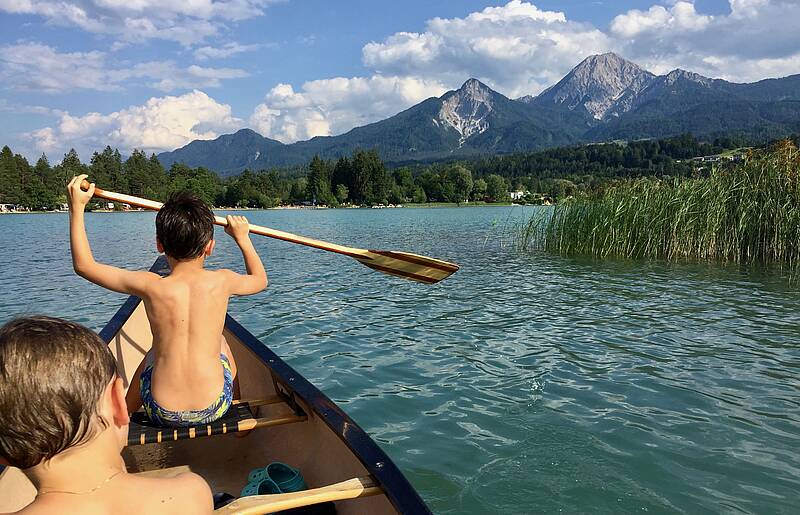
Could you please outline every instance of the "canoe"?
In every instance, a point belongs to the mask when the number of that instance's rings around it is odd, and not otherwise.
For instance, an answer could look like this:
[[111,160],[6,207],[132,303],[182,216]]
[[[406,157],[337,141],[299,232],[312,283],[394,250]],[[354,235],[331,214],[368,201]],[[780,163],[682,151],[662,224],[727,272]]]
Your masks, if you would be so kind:
[[[226,492],[236,496],[246,484],[249,471],[273,462],[282,462],[300,470],[309,489],[303,492],[240,498],[219,509],[220,513],[257,514],[324,501],[335,501],[336,514],[426,514],[431,512],[399,469],[360,426],[330,399],[228,314],[223,335],[237,362],[242,402],[236,404],[222,420],[205,426],[178,430],[148,427],[145,422],[130,425],[129,444],[122,452],[129,472],[169,476],[189,469],[205,478],[214,493]],[[127,386],[144,355],[151,347],[152,336],[143,302],[130,296],[99,334],[109,345]],[[15,511],[33,500],[35,489],[17,469],[7,467],[0,475],[0,512]],[[166,260],[159,258],[150,270],[163,275],[169,272]],[[231,434],[245,429],[252,429],[246,436]]]

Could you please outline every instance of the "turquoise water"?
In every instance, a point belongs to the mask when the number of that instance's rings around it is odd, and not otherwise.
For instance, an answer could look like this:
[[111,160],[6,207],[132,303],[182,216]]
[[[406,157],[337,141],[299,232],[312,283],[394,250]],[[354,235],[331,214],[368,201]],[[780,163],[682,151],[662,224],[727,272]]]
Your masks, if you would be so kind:
[[[371,434],[405,472],[436,513],[720,513],[800,513],[800,295],[781,278],[732,267],[623,261],[600,262],[516,253],[509,245],[509,228],[526,213],[521,207],[462,209],[267,211],[245,213],[253,222],[332,241],[372,248],[412,251],[458,262],[463,269],[437,286],[420,285],[377,274],[347,258],[262,238],[254,239],[270,274],[270,288],[260,295],[233,300],[231,314],[335,400]],[[44,313],[70,318],[100,329],[124,299],[72,275],[65,214],[0,216],[0,241],[5,265],[0,271],[0,323],[17,314]],[[89,214],[87,220],[96,258],[132,268],[147,268],[156,257],[151,213]],[[236,248],[221,231],[211,266],[242,267]]]

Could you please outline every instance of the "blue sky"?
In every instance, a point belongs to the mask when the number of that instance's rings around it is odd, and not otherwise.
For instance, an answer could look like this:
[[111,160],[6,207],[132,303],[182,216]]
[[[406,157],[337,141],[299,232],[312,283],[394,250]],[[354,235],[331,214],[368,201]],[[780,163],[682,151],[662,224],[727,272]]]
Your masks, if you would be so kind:
[[787,0],[608,1],[576,0],[447,1],[179,0],[0,0],[0,142],[32,159],[45,151],[54,163],[72,146],[85,158],[108,143],[128,154],[134,147],[157,152],[246,127],[288,143],[318,135],[339,134],[357,126],[390,116],[428,97],[457,87],[469,77],[476,77],[511,98],[536,93],[555,82],[588,55],[612,50],[658,74],[678,67],[739,82],[800,73],[800,36],[795,25],[800,17],[799,2]]

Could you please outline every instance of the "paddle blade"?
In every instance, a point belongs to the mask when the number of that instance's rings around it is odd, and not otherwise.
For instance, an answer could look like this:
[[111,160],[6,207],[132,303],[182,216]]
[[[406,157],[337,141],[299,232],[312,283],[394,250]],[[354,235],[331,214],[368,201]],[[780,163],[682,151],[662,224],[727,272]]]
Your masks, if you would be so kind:
[[459,266],[453,263],[405,252],[370,250],[355,258],[361,263],[375,270],[388,274],[407,279],[430,284],[436,283],[448,277],[459,270]]

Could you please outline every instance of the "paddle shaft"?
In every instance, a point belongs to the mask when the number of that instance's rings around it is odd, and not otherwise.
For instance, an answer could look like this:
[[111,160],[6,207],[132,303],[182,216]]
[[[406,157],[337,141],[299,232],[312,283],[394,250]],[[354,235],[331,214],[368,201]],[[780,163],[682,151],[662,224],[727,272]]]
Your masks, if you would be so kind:
[[[328,251],[348,256],[373,269],[390,275],[428,284],[434,284],[448,277],[459,269],[459,265],[437,259],[405,252],[361,249],[331,243],[251,224],[248,229],[252,233]],[[164,204],[129,195],[106,191],[95,187],[94,195],[100,198],[152,210],[160,210]],[[214,223],[223,226],[228,226],[227,219],[215,215]],[[91,188],[87,180],[83,180],[80,186],[84,190]]]
[[[250,232],[256,234],[341,254],[356,258],[365,256],[366,250],[344,246],[301,236],[257,225],[250,224],[249,228]],[[95,186],[94,196],[110,201],[122,203],[141,208],[158,211],[162,208],[162,203],[124,194],[107,191]],[[215,216],[214,223],[223,227],[229,225],[225,217]],[[82,190],[88,190],[89,182],[85,180],[81,184]]]

